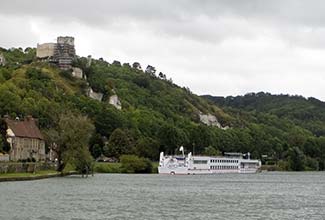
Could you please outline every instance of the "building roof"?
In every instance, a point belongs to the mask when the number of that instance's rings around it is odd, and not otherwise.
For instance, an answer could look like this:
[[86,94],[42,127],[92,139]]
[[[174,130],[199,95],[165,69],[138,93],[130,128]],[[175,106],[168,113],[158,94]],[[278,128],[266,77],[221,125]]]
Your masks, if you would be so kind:
[[43,140],[44,138],[36,124],[35,120],[31,117],[28,117],[22,121],[18,120],[14,120],[7,118],[4,119],[4,120],[8,127],[9,128],[12,130],[16,137],[30,138],[39,139]]

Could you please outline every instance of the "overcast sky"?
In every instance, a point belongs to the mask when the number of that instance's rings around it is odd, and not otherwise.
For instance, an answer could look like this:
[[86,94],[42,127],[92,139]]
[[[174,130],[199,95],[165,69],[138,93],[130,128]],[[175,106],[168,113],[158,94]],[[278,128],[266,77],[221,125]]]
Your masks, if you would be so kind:
[[144,69],[148,63],[174,80],[178,85],[188,87],[195,93],[221,96],[234,95],[242,95],[246,93],[264,91],[279,94],[296,94],[325,100],[325,1],[317,0],[213,0],[121,0],[117,1],[109,0],[51,0],[1,0],[0,9],[0,47],[36,47],[36,43],[54,42],[57,36],[74,36],[77,54],[84,56],[91,55],[95,58],[102,57],[109,62],[115,60],[132,63],[138,60]]

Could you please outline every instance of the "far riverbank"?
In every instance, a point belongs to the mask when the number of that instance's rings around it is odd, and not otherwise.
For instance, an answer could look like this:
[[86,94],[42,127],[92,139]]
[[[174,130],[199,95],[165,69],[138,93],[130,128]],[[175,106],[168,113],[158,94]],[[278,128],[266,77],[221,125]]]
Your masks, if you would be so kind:
[[58,177],[76,174],[74,171],[63,173],[55,171],[38,171],[40,172],[32,173],[12,173],[0,174],[0,182],[15,181],[26,181],[44,179],[49,178]]

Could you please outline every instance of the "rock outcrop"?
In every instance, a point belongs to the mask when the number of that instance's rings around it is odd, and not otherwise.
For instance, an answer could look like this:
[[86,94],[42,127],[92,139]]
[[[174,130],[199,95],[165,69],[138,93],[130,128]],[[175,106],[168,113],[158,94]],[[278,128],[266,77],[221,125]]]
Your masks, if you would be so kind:
[[118,96],[115,94],[109,97],[109,104],[113,105],[114,107],[120,110],[122,109],[122,106]]
[[1,52],[0,55],[0,66],[4,66],[6,63],[6,61],[4,56]]
[[210,114],[203,114],[201,111],[199,114],[200,120],[202,123],[207,125],[210,126],[219,127],[217,128],[223,129],[225,130],[229,128],[228,126],[224,127],[221,125],[216,116],[213,115],[209,113]]
[[88,96],[93,99],[100,101],[102,101],[103,95],[102,93],[98,92],[94,92],[92,88],[89,88],[88,92]]
[[83,79],[84,77],[84,75],[82,69],[81,69],[77,67],[73,67],[72,70],[72,76],[74,76],[76,78]]

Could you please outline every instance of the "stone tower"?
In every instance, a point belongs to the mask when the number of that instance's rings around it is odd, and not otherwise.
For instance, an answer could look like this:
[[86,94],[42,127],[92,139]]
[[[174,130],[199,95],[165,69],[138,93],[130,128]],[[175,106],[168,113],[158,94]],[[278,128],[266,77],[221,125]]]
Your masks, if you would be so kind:
[[57,42],[56,47],[54,51],[54,58],[58,64],[58,66],[62,69],[67,69],[71,68],[71,66],[72,62],[76,55],[74,44],[74,38],[72,37],[61,37],[61,36],[57,38]]

